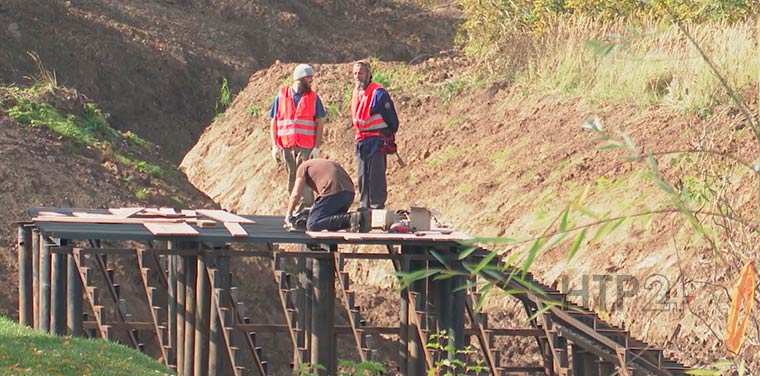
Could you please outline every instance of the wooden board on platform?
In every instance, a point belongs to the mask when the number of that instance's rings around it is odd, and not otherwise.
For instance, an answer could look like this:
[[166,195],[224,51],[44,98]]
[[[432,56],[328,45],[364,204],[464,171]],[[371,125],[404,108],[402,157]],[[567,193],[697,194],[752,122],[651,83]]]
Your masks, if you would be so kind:
[[139,224],[151,222],[154,223],[182,223],[183,219],[167,218],[124,218],[116,216],[90,217],[58,216],[41,216],[33,218],[33,221],[40,222],[51,222],[74,223],[111,224]]
[[238,223],[232,222],[224,222],[225,227],[230,233],[233,237],[247,237],[248,235],[247,231]]
[[191,226],[186,223],[152,223],[144,223],[145,228],[149,230],[153,234],[159,236],[194,236],[200,233]]
[[124,218],[128,218],[144,210],[146,208],[142,207],[133,207],[131,208],[113,208],[109,209],[109,213],[110,212],[117,216]]
[[340,239],[353,241],[368,240],[408,240],[423,239],[447,241],[455,241],[472,239],[467,234],[454,232],[449,234],[445,234],[429,231],[424,232],[412,233],[363,233],[341,232],[306,232],[307,235],[316,239]]
[[249,219],[227,212],[223,210],[211,210],[201,209],[196,211],[197,213],[210,218],[221,222],[225,222],[242,223],[251,224],[256,223]]

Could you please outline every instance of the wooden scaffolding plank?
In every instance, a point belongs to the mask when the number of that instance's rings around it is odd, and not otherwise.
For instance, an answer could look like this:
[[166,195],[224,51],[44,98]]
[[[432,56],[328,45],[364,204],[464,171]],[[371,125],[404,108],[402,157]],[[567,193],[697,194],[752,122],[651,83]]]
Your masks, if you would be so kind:
[[197,213],[215,220],[222,222],[230,222],[251,224],[255,223],[254,221],[228,212],[223,210],[213,210],[201,209],[196,211]]
[[153,235],[174,236],[178,235],[185,236],[196,236],[200,233],[191,226],[186,223],[153,223],[149,222],[144,224],[145,228],[149,230]]
[[225,227],[230,233],[233,237],[247,237],[248,235],[247,231],[238,223],[234,222],[224,222]]

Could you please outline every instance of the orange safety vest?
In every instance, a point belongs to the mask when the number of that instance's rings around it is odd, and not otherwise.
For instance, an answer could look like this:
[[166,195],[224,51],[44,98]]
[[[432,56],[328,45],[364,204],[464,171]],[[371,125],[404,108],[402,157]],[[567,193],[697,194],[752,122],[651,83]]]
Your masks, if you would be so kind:
[[377,137],[382,136],[380,130],[388,127],[380,114],[371,115],[370,112],[372,99],[375,91],[382,88],[381,84],[371,82],[361,94],[354,90],[352,101],[351,110],[353,120],[353,124],[356,131],[356,141],[363,140],[372,137]]
[[316,139],[317,128],[316,119],[316,110],[317,94],[313,91],[303,94],[296,107],[294,101],[291,88],[283,87],[280,91],[278,99],[278,110],[276,118],[277,136],[277,142],[284,148],[288,148],[297,147],[309,149],[314,147]]

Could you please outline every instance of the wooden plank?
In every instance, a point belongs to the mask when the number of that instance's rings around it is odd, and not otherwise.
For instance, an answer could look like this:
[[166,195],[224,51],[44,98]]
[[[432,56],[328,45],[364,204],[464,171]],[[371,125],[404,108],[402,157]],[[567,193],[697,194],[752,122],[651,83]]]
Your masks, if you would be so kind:
[[37,214],[40,216],[65,216],[67,215],[62,213],[51,211],[41,211]]
[[134,215],[141,217],[145,216],[154,217],[175,218],[184,216],[180,213],[178,213],[172,208],[145,208],[141,213]]
[[83,218],[92,218],[113,219],[118,219],[123,218],[123,217],[111,214],[90,213],[84,212],[74,212],[72,213],[74,217]]
[[441,241],[448,241],[467,240],[472,238],[468,235],[460,232],[455,232],[451,234],[443,234],[435,232],[423,232],[403,234],[401,233],[361,233],[339,232],[306,232],[307,235],[313,238],[318,239],[356,240],[414,240],[421,239]]
[[225,227],[230,233],[233,237],[246,237],[249,235],[248,234],[244,228],[238,223],[232,222],[224,222]]
[[124,208],[114,208],[108,209],[111,213],[117,216],[124,218],[128,218],[139,213],[145,209],[144,207],[128,207]]
[[81,223],[85,224],[89,223],[112,224],[141,224],[150,222],[153,223],[180,223],[185,222],[181,219],[161,218],[123,218],[115,216],[111,218],[104,217],[88,218],[84,217],[54,216],[41,216],[33,218],[33,222],[50,222],[73,223]]
[[210,210],[202,209],[200,210],[196,210],[197,213],[221,222],[230,222],[252,224],[256,222],[242,217],[222,210]]
[[180,235],[184,236],[187,235],[191,236],[195,235],[199,235],[199,232],[192,227],[186,223],[153,223],[149,222],[143,224],[151,233],[155,235],[161,236],[172,235],[170,236]]

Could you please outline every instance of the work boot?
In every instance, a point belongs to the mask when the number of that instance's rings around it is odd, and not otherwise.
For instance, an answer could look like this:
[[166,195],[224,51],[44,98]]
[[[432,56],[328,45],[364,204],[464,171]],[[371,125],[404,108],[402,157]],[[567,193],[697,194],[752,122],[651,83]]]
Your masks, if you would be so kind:
[[364,208],[360,208],[355,212],[349,213],[350,219],[350,232],[357,232],[366,233],[370,231],[370,210]]
[[362,228],[362,212],[358,211],[356,212],[349,213],[349,221],[350,225],[349,230],[351,232],[361,232]]

